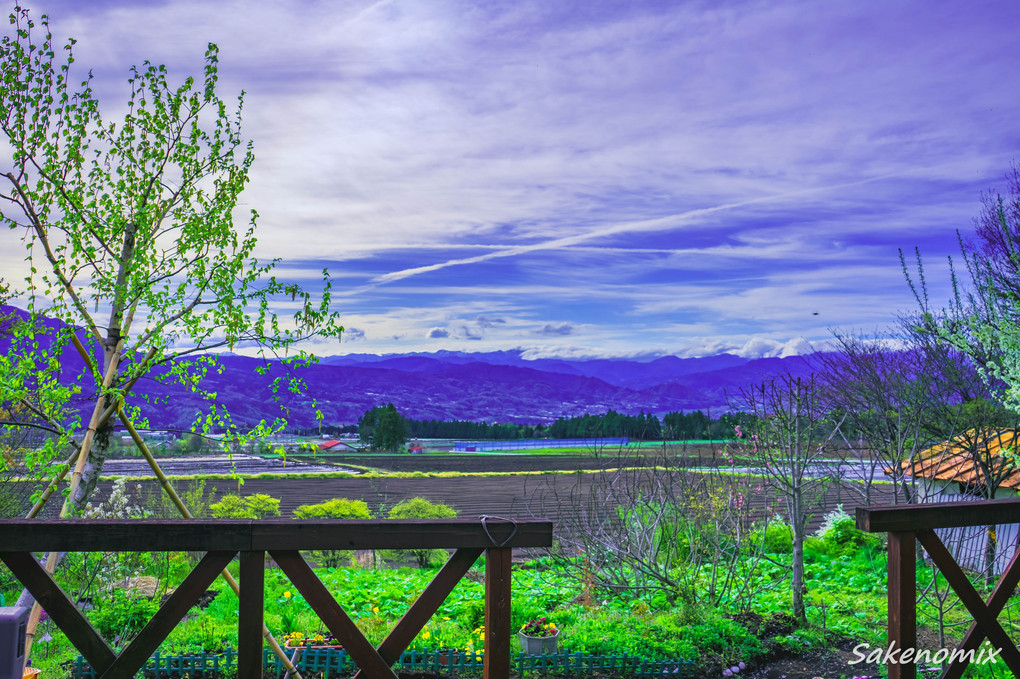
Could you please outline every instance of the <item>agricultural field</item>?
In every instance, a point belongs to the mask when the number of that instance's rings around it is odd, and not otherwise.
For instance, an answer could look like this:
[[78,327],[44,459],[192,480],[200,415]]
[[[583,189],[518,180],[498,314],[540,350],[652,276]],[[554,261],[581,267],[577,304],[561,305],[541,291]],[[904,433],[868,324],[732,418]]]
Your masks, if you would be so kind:
[[[593,591],[572,567],[545,558],[522,564],[513,573],[513,623],[517,626],[544,616],[560,630],[560,651],[596,655],[629,655],[678,663],[690,677],[719,677],[723,668],[745,663],[747,676],[779,676],[765,673],[780,666],[791,679],[798,665],[842,670],[824,677],[878,676],[878,667],[867,664],[848,665],[860,643],[883,648],[885,635],[885,557],[881,540],[844,529],[810,539],[807,554],[811,575],[809,627],[798,627],[789,615],[783,572],[789,558],[781,531],[765,535],[772,563],[753,572],[754,600],[723,598],[715,607],[702,601],[671,603],[659,593]],[[68,591],[79,591],[102,563],[108,578],[90,600],[87,616],[107,638],[128,642],[154,611],[162,595],[182,577],[190,557],[186,555],[141,555],[137,558],[77,554],[61,576]],[[319,576],[374,644],[379,644],[436,570],[387,567],[364,565],[318,570]],[[219,580],[164,644],[162,655],[221,652],[236,647],[236,596]],[[410,648],[423,651],[453,648],[475,652],[480,644],[478,633],[483,622],[481,572],[477,567],[459,585]],[[266,581],[266,623],[281,636],[299,634],[310,638],[325,630],[302,597],[274,565],[268,563]],[[45,620],[32,662],[47,676],[62,676],[76,654],[54,625]],[[16,596],[16,586],[7,581],[2,592],[9,598]],[[931,577],[929,568],[918,568],[918,582]],[[705,568],[698,583],[707,589],[710,572]],[[127,588],[119,580],[121,575],[133,578]],[[1007,676],[985,672],[966,676]],[[957,612],[954,623],[966,618]]]
[[[555,454],[316,455],[311,460],[289,455],[285,474],[276,458],[248,467],[242,478],[221,474],[177,476],[173,483],[200,515],[229,493],[278,499],[280,517],[293,516],[298,507],[340,498],[363,502],[372,516],[381,517],[403,500],[415,496],[450,506],[461,517],[552,518],[559,550],[518,551],[513,572],[513,624],[544,617],[561,630],[559,651],[589,657],[637,657],[649,662],[668,662],[686,677],[715,677],[743,663],[740,676],[798,678],[880,676],[875,663],[847,664],[860,657],[853,649],[886,647],[886,559],[883,537],[859,533],[839,506],[852,510],[860,489],[834,483],[816,495],[806,551],[808,624],[800,626],[790,613],[790,530],[776,517],[777,501],[754,474],[720,470],[718,449],[677,449],[667,461],[658,449],[617,456],[562,452]],[[126,644],[158,606],[160,599],[186,575],[195,554],[72,555],[59,576],[67,590],[87,601],[88,617],[107,638]],[[379,643],[434,574],[435,568],[415,568],[390,554],[360,553],[347,565],[317,568],[319,576],[374,643]],[[236,596],[219,581],[165,642],[160,654],[221,654],[236,646]],[[481,572],[476,565],[410,648],[429,654],[448,647],[477,654],[482,617]],[[671,522],[654,527],[655,535],[668,538],[676,548],[650,556],[661,569],[659,582],[641,572],[649,563],[617,563],[617,573],[595,572],[593,541],[642,533],[648,509],[670,496],[684,499]],[[325,634],[324,627],[282,572],[269,562],[266,583],[266,622],[277,637]],[[939,620],[947,643],[959,637],[967,615],[961,607],[935,598],[919,604],[923,643],[940,649]],[[154,478],[101,481],[96,501],[110,503],[113,489],[127,493],[140,514],[170,516]],[[53,624],[45,624],[32,662],[49,676],[64,676],[76,654]],[[9,603],[18,596],[18,585],[5,573],[0,592]],[[1008,676],[991,665],[969,669],[972,677]],[[888,483],[871,489],[876,505],[892,500]],[[932,581],[931,567],[922,562],[918,568],[918,583]],[[581,519],[591,508],[599,509],[597,527]],[[659,484],[663,497],[647,505],[653,484]],[[1004,621],[1020,634],[1015,614]]]

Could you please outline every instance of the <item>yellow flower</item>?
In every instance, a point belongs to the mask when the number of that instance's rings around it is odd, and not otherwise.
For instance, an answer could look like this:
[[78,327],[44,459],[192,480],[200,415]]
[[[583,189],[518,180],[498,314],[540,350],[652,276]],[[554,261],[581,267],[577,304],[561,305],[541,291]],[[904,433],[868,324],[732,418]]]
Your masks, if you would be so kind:
[[376,606],[372,608],[372,612],[374,613],[378,613],[379,611],[379,610],[378,606]]
[[425,630],[422,634],[422,638],[427,640],[431,638],[431,633],[427,630]]
[[445,621],[449,621],[451,617],[445,616],[441,618],[443,619],[441,620]]
[[283,597],[286,599],[292,598],[291,597],[291,593],[290,591],[286,591],[283,593]]

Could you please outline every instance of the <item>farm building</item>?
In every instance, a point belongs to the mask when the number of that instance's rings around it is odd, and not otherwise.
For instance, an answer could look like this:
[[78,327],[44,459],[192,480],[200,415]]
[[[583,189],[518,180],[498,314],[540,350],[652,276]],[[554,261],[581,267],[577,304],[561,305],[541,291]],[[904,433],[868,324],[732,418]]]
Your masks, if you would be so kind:
[[629,438],[585,438],[581,439],[540,439],[489,441],[477,441],[471,442],[459,441],[454,444],[453,452],[471,452],[504,451],[553,448],[612,449],[628,445]]
[[[905,474],[914,478],[927,501],[959,501],[961,496],[995,499],[1006,497],[1016,497],[1020,488],[1020,467],[1015,456],[1020,448],[1020,430],[980,430],[972,429],[950,440],[935,445],[917,455],[913,462],[904,462],[903,470]],[[995,490],[991,498],[987,492],[989,486]]]
[[[1020,459],[1017,454],[1020,443],[1020,431],[1013,429],[972,429],[944,442],[935,445],[917,455],[912,462],[905,462],[902,468],[905,474],[913,479],[922,502],[957,502],[963,500],[1015,498],[1020,490]],[[1002,573],[1017,546],[1018,528],[1016,524],[939,529],[939,537],[954,554],[960,564],[975,571],[983,571],[994,550],[993,572]]]
[[358,449],[346,442],[334,439],[333,439],[322,442],[318,446],[320,452],[342,452],[355,451]]

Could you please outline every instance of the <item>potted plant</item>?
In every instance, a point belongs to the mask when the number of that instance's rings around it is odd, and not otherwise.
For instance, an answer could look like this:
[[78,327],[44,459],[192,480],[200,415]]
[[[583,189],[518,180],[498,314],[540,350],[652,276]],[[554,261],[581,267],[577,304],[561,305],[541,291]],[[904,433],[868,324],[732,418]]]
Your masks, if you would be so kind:
[[318,633],[307,636],[303,633],[299,632],[294,632],[284,636],[285,643],[285,647],[289,649],[305,648],[326,649],[339,649],[343,648],[342,644],[330,633]]
[[559,629],[545,617],[539,617],[523,625],[519,633],[519,638],[523,651],[529,655],[541,655],[556,654],[558,650]]

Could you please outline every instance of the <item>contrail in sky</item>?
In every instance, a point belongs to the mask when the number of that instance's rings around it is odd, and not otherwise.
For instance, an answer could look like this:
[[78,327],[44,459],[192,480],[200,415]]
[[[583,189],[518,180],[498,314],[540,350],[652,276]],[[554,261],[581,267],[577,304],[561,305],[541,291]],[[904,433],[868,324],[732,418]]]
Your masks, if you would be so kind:
[[[854,187],[888,179],[910,175],[917,172],[920,168],[905,172],[893,173],[851,182],[801,190],[757,198],[706,208],[695,209],[675,215],[634,222],[627,222],[597,229],[588,232],[525,245],[507,247],[499,250],[471,257],[454,259],[429,265],[410,268],[379,275],[371,279],[370,283],[358,290],[372,289],[381,285],[454,266],[478,263],[494,259],[515,256],[537,251],[568,247],[599,238],[631,232],[646,232],[668,230],[703,216],[747,206],[839,189]],[[949,165],[945,164],[922,168],[928,171]]]

